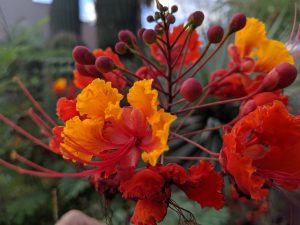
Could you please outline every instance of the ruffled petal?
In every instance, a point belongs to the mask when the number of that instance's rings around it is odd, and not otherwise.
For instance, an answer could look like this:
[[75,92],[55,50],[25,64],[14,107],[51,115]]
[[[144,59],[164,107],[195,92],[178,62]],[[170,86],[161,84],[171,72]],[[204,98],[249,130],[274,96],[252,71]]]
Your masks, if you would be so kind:
[[249,56],[253,49],[258,47],[262,41],[268,40],[267,39],[265,28],[265,26],[262,22],[257,19],[253,18],[247,18],[246,26],[241,30],[236,33],[235,40],[235,45],[238,47],[241,58],[244,58],[245,56]]
[[179,186],[186,194],[189,198],[195,201],[201,205],[201,207],[213,207],[220,210],[224,205],[224,197],[222,193],[223,186],[224,184],[221,175],[214,171],[213,167],[208,161],[202,161],[197,165],[192,166],[189,170],[189,176],[185,184]]
[[165,203],[161,202],[157,202],[149,200],[138,200],[135,208],[134,213],[131,219],[131,222],[136,225],[156,225],[157,223],[162,221],[166,215],[167,211],[167,206]]
[[[123,97],[118,91],[117,89],[111,87],[111,83],[100,79],[96,79],[85,88],[82,91],[77,97],[77,102],[76,106],[78,111],[79,111],[80,115],[85,116],[88,118],[95,118],[102,119],[106,117],[105,113],[106,109],[113,105],[114,105],[114,112],[116,107],[117,107]],[[108,109],[110,112],[112,111]]]
[[64,97],[62,97],[57,101],[57,105],[56,112],[57,116],[64,122],[74,117],[75,116],[79,116],[79,114],[77,110],[76,109],[76,100],[74,99],[68,99]]
[[158,94],[157,90],[152,89],[152,84],[153,80],[152,79],[150,80],[143,80],[135,82],[131,89],[130,87],[130,89],[127,98],[128,101],[131,106],[142,111],[149,121],[153,122],[155,118],[152,116],[156,113],[157,109],[158,103],[157,97],[158,99]]
[[69,158],[67,153],[70,153],[75,156],[83,160],[87,161],[91,160],[94,155],[98,155],[102,150],[101,145],[101,135],[104,122],[103,120],[95,119],[87,119],[82,121],[78,116],[76,116],[66,122],[65,126],[62,133],[64,140],[61,146],[64,150],[62,153],[66,158]]

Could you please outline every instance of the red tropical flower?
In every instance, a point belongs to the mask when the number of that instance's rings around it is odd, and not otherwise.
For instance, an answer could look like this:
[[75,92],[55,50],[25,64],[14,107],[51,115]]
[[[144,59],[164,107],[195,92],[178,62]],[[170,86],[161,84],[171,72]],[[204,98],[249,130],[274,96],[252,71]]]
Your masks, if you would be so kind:
[[289,189],[294,189],[300,187],[300,163],[299,165],[300,156],[299,152],[300,146],[300,117],[296,116],[290,115],[282,102],[274,101],[273,104],[260,106],[254,111],[250,113],[235,124],[231,131],[224,135],[224,143],[220,159],[225,171],[231,176],[240,191],[256,200],[266,197],[268,193],[268,186],[277,186]]

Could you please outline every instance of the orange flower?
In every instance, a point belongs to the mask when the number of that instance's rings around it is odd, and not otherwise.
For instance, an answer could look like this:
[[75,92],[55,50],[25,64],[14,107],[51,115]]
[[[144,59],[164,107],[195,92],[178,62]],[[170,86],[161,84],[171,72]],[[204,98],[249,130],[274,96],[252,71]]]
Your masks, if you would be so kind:
[[121,167],[135,166],[141,153],[143,154],[143,160],[155,165],[159,156],[168,149],[167,140],[168,142],[169,128],[176,117],[166,112],[162,109],[158,110],[157,91],[152,89],[152,80],[147,80],[137,81],[129,91],[127,99],[131,106],[120,108],[120,102],[123,97],[116,89],[111,87],[111,83],[96,78],[93,82],[83,89],[81,93],[77,96],[76,109],[80,116],[76,116],[67,120],[61,136],[65,139],[61,145],[62,149],[62,153],[66,158],[70,158],[76,161],[89,161],[94,157],[98,157],[104,160],[110,160],[112,168],[116,163]]
[[[185,59],[183,63],[186,66],[196,61],[199,56],[200,56],[200,52],[199,49],[202,43],[199,41],[199,37],[195,30],[193,31],[189,39],[189,41],[187,47],[188,51],[186,55]],[[172,53],[171,57],[173,63],[180,53],[180,51],[184,43],[186,37],[190,31],[187,28],[186,32],[185,30],[179,39],[178,39],[176,43],[172,49]],[[165,57],[159,48],[156,44],[153,44],[149,47],[151,48],[151,52],[154,58],[159,62],[166,65],[166,61]],[[170,34],[170,43],[173,44],[177,37],[183,29],[184,25],[180,24],[181,25],[176,26]],[[181,55],[176,65],[180,65],[183,59]],[[166,38],[164,35],[163,39],[166,40]]]
[[300,147],[300,117],[288,114],[286,107],[280,101],[276,101],[271,105],[259,106],[256,110],[244,117],[238,122],[234,126],[231,131],[224,135],[224,142],[220,160],[223,165],[225,170],[234,180],[237,186],[240,191],[256,200],[264,198],[268,193],[267,186],[279,186],[288,189],[294,189],[300,187],[300,167],[299,163],[300,157],[299,151]]
[[289,53],[284,43],[280,42],[280,41],[268,39],[265,29],[265,25],[260,21],[254,18],[247,18],[247,22],[245,27],[241,30],[236,33],[235,44],[238,48],[241,59],[249,56],[253,58],[257,58],[255,71],[268,72],[272,69],[277,65],[283,62],[287,62],[291,64],[294,64],[294,59]]
[[59,95],[60,95],[66,90],[67,86],[67,79],[65,78],[59,78],[55,80],[52,86],[52,90],[54,94]]

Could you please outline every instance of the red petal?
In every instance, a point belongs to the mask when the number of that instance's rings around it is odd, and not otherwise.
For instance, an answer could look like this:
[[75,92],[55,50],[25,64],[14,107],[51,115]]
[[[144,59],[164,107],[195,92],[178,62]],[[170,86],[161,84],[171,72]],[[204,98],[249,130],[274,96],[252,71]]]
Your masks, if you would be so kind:
[[155,225],[159,222],[163,220],[166,215],[167,211],[167,207],[165,203],[152,201],[148,200],[139,200],[136,205],[134,213],[131,219],[131,222],[136,225]]
[[220,210],[224,205],[224,197],[221,191],[222,191],[224,183],[222,177],[215,171],[214,171],[213,167],[210,163],[206,161],[202,161],[200,164],[193,166],[189,169],[190,175],[186,183],[180,187],[186,194],[189,198],[199,203],[203,207],[213,207]]
[[119,189],[123,194],[122,196],[127,199],[129,198],[136,199],[145,200],[145,199],[149,200],[160,201],[166,199],[166,196],[164,188],[165,182],[164,178],[161,175],[154,171],[149,169],[142,169],[142,170],[138,172],[130,179],[126,181],[122,182]]
[[57,107],[56,112],[57,110],[57,115],[60,119],[64,121],[64,122],[74,117],[75,116],[79,116],[79,114],[76,109],[76,100],[74,99],[70,100],[64,97],[61,97],[57,102]]

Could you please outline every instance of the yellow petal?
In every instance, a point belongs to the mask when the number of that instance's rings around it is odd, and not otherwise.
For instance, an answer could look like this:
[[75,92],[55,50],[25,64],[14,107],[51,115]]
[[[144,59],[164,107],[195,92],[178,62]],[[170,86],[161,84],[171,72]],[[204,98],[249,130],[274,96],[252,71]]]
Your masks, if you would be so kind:
[[[79,158],[87,161],[92,159],[93,156],[98,154],[101,150],[101,136],[103,125],[104,124],[103,120],[95,119],[86,119],[82,121],[78,116],[76,116],[66,122],[65,126],[62,133],[64,140],[61,146],[64,150],[74,155]],[[65,154],[65,157],[68,158],[68,154]],[[90,153],[84,152],[86,149]],[[64,152],[63,153],[64,156]]]
[[142,80],[134,83],[127,96],[127,99],[131,106],[132,106],[137,109],[138,109],[145,115],[149,122],[150,120],[151,122],[153,116],[157,110],[158,101],[157,100],[158,94],[157,90],[152,90],[152,84],[153,80]]
[[276,40],[266,40],[258,47],[255,53],[255,54],[258,59],[256,62],[256,70],[264,72],[268,72],[274,68],[277,65],[284,62],[287,62],[291,64],[294,64],[294,60],[292,56],[289,53],[284,43],[281,42]]
[[149,162],[153,167],[156,164],[158,159],[162,153],[168,150],[169,150],[168,143],[169,130],[172,123],[176,118],[176,116],[169,114],[171,113],[166,112],[165,113],[163,109],[160,109],[160,110],[156,112],[154,116],[155,118],[155,122],[153,123],[149,122],[152,129],[152,134],[154,139],[158,142],[155,146],[155,149],[145,152],[142,153],[142,158],[145,162]]
[[242,58],[249,55],[253,49],[259,47],[260,43],[266,40],[267,40],[266,32],[265,30],[265,26],[262,22],[257,19],[253,18],[247,18],[247,22],[245,27],[241,30],[236,33],[235,40],[235,44],[238,48],[240,53],[241,58]]
[[96,118],[101,119],[105,118],[105,110],[113,104],[115,108],[119,106],[119,104],[123,97],[116,88],[112,88],[111,82],[106,82],[100,79],[95,79],[95,80],[82,90],[82,91],[77,97],[77,102],[76,107],[81,116],[87,116],[87,118]]

